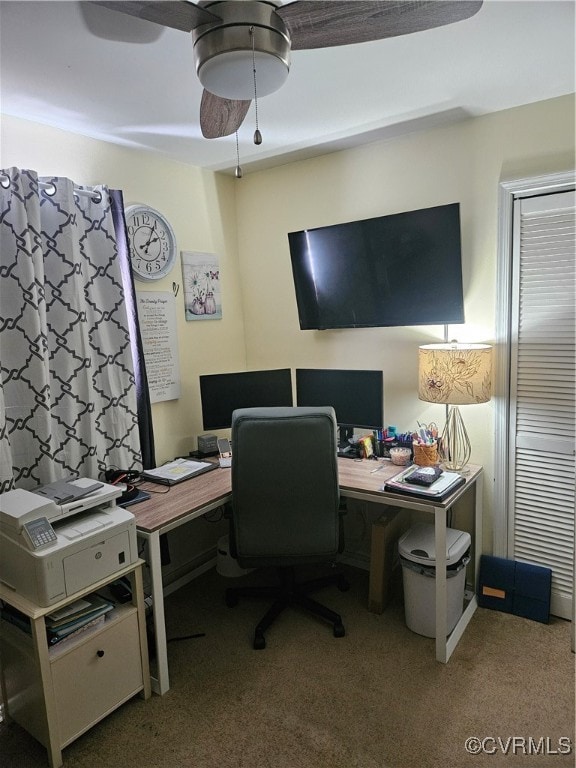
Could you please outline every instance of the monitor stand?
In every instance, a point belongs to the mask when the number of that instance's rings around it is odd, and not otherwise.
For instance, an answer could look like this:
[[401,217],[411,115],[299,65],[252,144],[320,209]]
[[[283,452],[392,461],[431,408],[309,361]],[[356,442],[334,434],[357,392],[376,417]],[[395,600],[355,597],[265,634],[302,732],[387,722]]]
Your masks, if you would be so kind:
[[354,427],[349,427],[339,426],[338,447],[337,453],[338,457],[355,459],[360,458],[360,453],[357,447],[349,442],[353,437],[354,431]]

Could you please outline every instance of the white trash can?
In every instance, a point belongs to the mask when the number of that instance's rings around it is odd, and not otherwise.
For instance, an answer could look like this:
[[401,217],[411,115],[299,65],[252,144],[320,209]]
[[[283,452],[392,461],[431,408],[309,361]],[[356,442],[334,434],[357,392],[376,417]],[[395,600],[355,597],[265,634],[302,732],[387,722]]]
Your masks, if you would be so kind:
[[[436,563],[435,540],[435,526],[431,524],[420,524],[412,527],[401,536],[398,542],[398,549],[402,566],[406,625],[415,633],[432,638],[436,637],[435,622],[436,597],[435,592]],[[466,566],[469,561],[469,553],[471,542],[470,534],[447,527],[446,534],[447,576],[447,633],[451,633],[463,612]]]
[[254,569],[247,569],[240,567],[237,560],[230,554],[229,541],[229,536],[225,535],[218,540],[217,547],[217,564],[216,569],[219,574],[226,577],[237,577],[242,576]]

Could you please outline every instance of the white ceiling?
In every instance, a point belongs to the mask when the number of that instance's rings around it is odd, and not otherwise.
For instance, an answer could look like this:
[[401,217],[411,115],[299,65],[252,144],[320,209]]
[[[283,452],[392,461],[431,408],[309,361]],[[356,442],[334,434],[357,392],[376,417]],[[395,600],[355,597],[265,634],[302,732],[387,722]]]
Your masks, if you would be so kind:
[[[293,53],[289,80],[279,91],[258,101],[258,117],[264,143],[258,148],[252,142],[255,109],[251,108],[239,135],[241,164],[244,172],[445,123],[567,94],[575,91],[575,0],[486,0],[478,15],[454,25],[375,42]],[[195,75],[190,35],[84,3],[23,0],[0,0],[0,105],[2,112],[126,146],[155,151],[173,159],[214,170],[230,170],[236,165],[235,136],[210,141],[201,137],[198,117],[202,89]],[[109,40],[90,30],[100,26],[119,39]]]

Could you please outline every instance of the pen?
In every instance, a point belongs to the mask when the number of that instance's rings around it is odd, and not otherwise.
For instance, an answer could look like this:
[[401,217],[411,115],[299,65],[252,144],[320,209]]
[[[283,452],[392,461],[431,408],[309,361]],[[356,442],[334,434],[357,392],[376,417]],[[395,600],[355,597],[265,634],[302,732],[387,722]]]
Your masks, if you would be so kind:
[[376,472],[381,470],[384,466],[384,464],[381,464],[381,465],[374,469],[369,472],[372,474]]

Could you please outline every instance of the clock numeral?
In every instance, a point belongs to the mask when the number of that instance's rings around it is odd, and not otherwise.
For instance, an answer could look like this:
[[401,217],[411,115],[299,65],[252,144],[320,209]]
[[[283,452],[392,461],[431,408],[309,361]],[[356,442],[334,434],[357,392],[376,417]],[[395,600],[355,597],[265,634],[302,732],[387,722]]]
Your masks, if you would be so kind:
[[131,219],[131,224],[127,227],[130,234],[136,229],[141,226],[149,226],[153,228],[157,225],[153,217],[145,213],[144,213],[133,216]]
[[135,266],[138,270],[142,271],[144,269],[146,272],[151,273],[154,271],[158,271],[162,269],[162,264],[158,260],[154,261],[142,261],[142,259],[137,259]]

